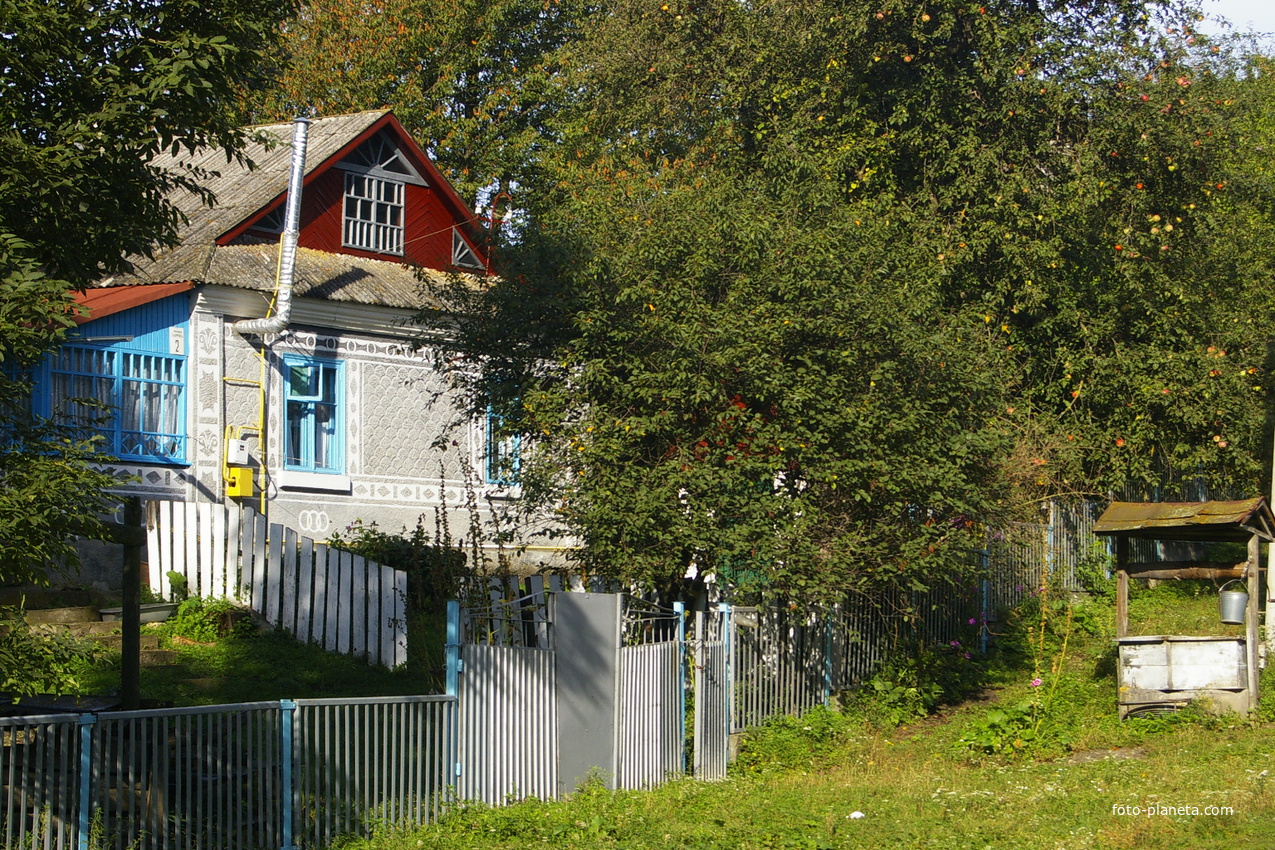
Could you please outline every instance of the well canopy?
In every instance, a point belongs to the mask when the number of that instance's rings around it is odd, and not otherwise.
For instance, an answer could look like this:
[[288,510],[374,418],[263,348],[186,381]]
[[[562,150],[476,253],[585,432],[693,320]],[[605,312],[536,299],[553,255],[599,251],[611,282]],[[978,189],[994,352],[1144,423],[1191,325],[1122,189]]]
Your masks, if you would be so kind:
[[1121,538],[1194,541],[1226,541],[1247,542],[1253,534],[1267,541],[1275,540],[1275,517],[1262,496],[1253,499],[1233,501],[1177,502],[1112,502],[1095,523],[1092,531],[1096,535]]

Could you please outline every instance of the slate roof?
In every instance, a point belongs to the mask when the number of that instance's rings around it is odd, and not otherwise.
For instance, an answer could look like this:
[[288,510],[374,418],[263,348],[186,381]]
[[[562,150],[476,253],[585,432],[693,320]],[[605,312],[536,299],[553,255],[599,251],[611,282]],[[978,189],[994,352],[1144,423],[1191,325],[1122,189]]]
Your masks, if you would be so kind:
[[[293,126],[291,122],[250,128],[273,142],[266,144],[254,142],[243,152],[256,167],[248,171],[216,148],[198,153],[162,154],[152,162],[160,169],[200,169],[210,173],[199,182],[216,196],[215,206],[207,207],[191,192],[179,192],[171,198],[188,220],[178,246],[158,252],[154,258],[131,257],[135,271],[100,282],[100,286],[113,287],[180,282],[208,283],[259,291],[273,291],[277,264],[277,243],[217,245],[216,240],[286,192],[290,169]],[[298,248],[294,294],[338,301],[413,309],[435,304],[413,269],[392,262]],[[308,129],[306,169],[307,176],[346,152],[351,142],[383,118],[389,110],[376,110],[312,120]],[[426,276],[442,282],[445,274],[425,269]]]
[[[416,270],[401,264],[299,247],[297,251],[293,293],[299,297],[319,297],[327,300],[413,309],[437,303],[429,294],[428,285],[417,277]],[[217,247],[203,279],[212,283],[265,292],[273,292],[279,247],[275,243]],[[423,273],[440,282],[446,278],[443,273],[425,269]]]

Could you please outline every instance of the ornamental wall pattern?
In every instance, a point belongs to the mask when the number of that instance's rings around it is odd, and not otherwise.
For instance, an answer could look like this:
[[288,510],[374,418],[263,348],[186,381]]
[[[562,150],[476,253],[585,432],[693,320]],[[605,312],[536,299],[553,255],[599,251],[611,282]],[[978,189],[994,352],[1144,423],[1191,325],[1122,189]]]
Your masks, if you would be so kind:
[[[149,498],[219,502],[226,500],[222,469],[226,428],[245,429],[254,463],[264,456],[271,471],[283,470],[283,356],[298,355],[338,360],[344,364],[345,442],[345,490],[329,490],[282,485],[275,474],[265,488],[270,519],[321,539],[356,522],[372,523],[393,534],[422,522],[432,535],[437,521],[445,521],[454,540],[468,536],[472,521],[466,503],[476,504],[480,523],[490,524],[492,506],[513,504],[505,499],[488,499],[481,476],[486,428],[462,414],[447,378],[433,365],[432,352],[390,337],[295,326],[263,346],[260,337],[240,335],[233,326],[237,318],[200,304],[191,314],[188,358],[188,467],[117,465],[119,470],[138,479],[126,489]],[[265,367],[265,443],[260,438],[263,354]]]

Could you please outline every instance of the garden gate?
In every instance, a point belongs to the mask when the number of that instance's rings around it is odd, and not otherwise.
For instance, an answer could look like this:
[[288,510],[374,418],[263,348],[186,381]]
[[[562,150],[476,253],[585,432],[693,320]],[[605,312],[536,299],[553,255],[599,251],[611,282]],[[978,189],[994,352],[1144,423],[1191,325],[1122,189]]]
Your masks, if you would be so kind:
[[613,788],[649,788],[687,772],[686,720],[690,703],[695,706],[690,762],[698,778],[724,777],[730,731],[728,607],[693,615],[694,638],[687,637],[688,614],[681,602],[667,609],[640,599],[609,593],[553,593],[542,581],[527,592],[499,593],[484,606],[449,607],[448,692],[459,696],[457,795],[490,803],[528,796],[546,798],[569,792],[588,779],[597,778]]

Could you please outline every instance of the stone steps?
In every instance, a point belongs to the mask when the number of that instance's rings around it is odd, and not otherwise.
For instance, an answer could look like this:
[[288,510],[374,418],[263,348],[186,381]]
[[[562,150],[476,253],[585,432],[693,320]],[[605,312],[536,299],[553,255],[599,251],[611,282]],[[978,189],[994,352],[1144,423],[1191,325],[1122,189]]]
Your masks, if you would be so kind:
[[[100,646],[110,651],[118,652],[122,650],[122,644],[123,636],[119,634],[94,635],[91,639]],[[139,637],[141,650],[157,650],[159,646],[158,635],[143,633]]]
[[[108,651],[117,652],[122,650],[122,638],[119,621],[102,621],[100,611],[96,606],[87,605],[58,608],[26,610],[24,616],[34,632],[47,634],[60,633],[81,639],[91,640]],[[141,667],[160,666],[176,663],[177,658],[176,651],[160,649],[158,636],[144,629],[139,637]]]
[[24,612],[24,617],[28,623],[33,625],[58,624],[71,624],[97,622],[101,620],[100,610],[94,605],[41,609],[29,609]]
[[55,623],[37,623],[32,625],[31,632],[38,634],[59,633],[68,634],[74,637],[85,638],[114,635],[119,633],[119,624],[105,621],[91,621],[89,622]]

